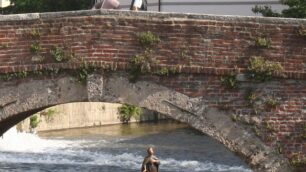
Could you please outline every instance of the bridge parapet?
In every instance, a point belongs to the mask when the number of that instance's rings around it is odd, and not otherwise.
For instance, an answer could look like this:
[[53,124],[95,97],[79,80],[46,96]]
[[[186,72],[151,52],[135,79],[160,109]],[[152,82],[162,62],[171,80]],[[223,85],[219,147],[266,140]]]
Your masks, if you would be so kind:
[[[154,49],[153,55],[157,62],[156,67],[177,67],[180,73],[198,73],[222,75],[234,72],[242,73],[247,70],[250,57],[255,56],[262,56],[269,60],[282,64],[285,76],[289,78],[302,79],[306,78],[305,57],[306,53],[304,46],[306,41],[299,31],[303,32],[303,26],[306,25],[306,20],[232,16],[219,16],[192,14],[135,12],[125,11],[107,11],[93,10],[91,11],[81,11],[52,13],[8,15],[0,16],[0,72],[9,72],[47,68],[51,65],[68,68],[73,68],[75,62],[69,61],[64,64],[56,62],[51,56],[50,51],[55,47],[64,49],[66,53],[102,66],[102,64],[113,65],[120,69],[125,70],[131,58],[138,54],[143,53],[143,49],[137,40],[137,33],[149,31],[159,36],[161,41]],[[256,42],[260,37],[269,41],[269,48],[261,48],[256,46]]]

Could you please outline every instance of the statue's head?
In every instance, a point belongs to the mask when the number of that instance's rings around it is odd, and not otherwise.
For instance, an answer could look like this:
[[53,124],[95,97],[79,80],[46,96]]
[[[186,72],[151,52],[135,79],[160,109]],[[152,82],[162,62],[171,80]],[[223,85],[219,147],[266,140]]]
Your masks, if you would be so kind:
[[154,148],[152,147],[148,147],[147,151],[148,155],[153,155],[154,153]]

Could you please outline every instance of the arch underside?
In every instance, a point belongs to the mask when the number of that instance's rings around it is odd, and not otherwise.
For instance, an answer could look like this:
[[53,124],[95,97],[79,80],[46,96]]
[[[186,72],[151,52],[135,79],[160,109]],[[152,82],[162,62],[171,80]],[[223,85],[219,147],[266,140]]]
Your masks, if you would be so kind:
[[265,145],[251,130],[232,121],[227,113],[219,110],[207,107],[203,97],[192,98],[163,86],[153,82],[144,80],[133,83],[129,82],[126,75],[122,73],[115,73],[111,74],[94,74],[89,76],[86,85],[77,82],[74,78],[67,76],[60,76],[56,78],[26,79],[20,81],[0,82],[0,134],[2,134],[11,127],[34,113],[51,106],[73,102],[95,102],[126,103],[131,104],[146,108],[166,115],[173,119],[183,122],[217,140],[229,149],[238,155],[243,159],[256,171],[291,171],[286,159]]

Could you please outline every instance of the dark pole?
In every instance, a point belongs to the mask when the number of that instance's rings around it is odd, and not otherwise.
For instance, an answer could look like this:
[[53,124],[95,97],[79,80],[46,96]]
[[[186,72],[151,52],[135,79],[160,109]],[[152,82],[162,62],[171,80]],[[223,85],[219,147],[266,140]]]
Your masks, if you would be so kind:
[[161,0],[159,0],[158,3],[158,10],[160,13],[161,9]]

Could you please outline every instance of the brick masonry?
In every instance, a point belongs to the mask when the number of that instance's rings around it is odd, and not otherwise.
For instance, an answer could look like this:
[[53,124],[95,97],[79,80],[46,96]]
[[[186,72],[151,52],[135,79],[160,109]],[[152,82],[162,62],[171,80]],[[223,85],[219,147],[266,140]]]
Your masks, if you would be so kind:
[[[80,66],[80,62],[76,60],[63,63],[55,63],[50,54],[51,47],[60,47],[75,57],[80,58],[97,66],[108,66],[114,70],[126,71],[132,57],[143,52],[143,48],[138,42],[136,34],[145,31],[151,31],[160,37],[161,41],[154,49],[154,57],[158,63],[156,68],[169,67],[175,67],[180,74],[165,76],[148,76],[141,79],[153,81],[191,97],[202,97],[208,106],[225,110],[230,115],[238,116],[241,120],[236,121],[250,126],[250,119],[256,119],[254,129],[258,136],[267,144],[277,149],[287,157],[293,161],[297,159],[305,163],[306,157],[306,144],[305,140],[306,130],[306,39],[298,34],[299,29],[306,24],[306,20],[251,17],[225,16],[195,15],[190,14],[134,12],[124,11],[87,11],[0,16],[0,73],[56,68],[76,68]],[[232,72],[239,73],[246,73],[249,60],[251,56],[262,56],[271,61],[278,62],[284,67],[284,76],[276,73],[274,80],[266,83],[260,83],[243,80],[237,90],[228,90],[221,84],[220,77]],[[271,47],[264,49],[255,46],[255,40],[259,37],[265,37],[271,39]],[[250,107],[245,97],[249,94],[250,88],[259,98],[255,107]],[[264,108],[264,102],[270,97],[276,98],[280,104],[275,108]],[[37,42],[42,48],[37,54],[30,52],[30,46]],[[45,57],[43,61],[36,60],[41,57]],[[39,36],[32,33],[39,31]]]

